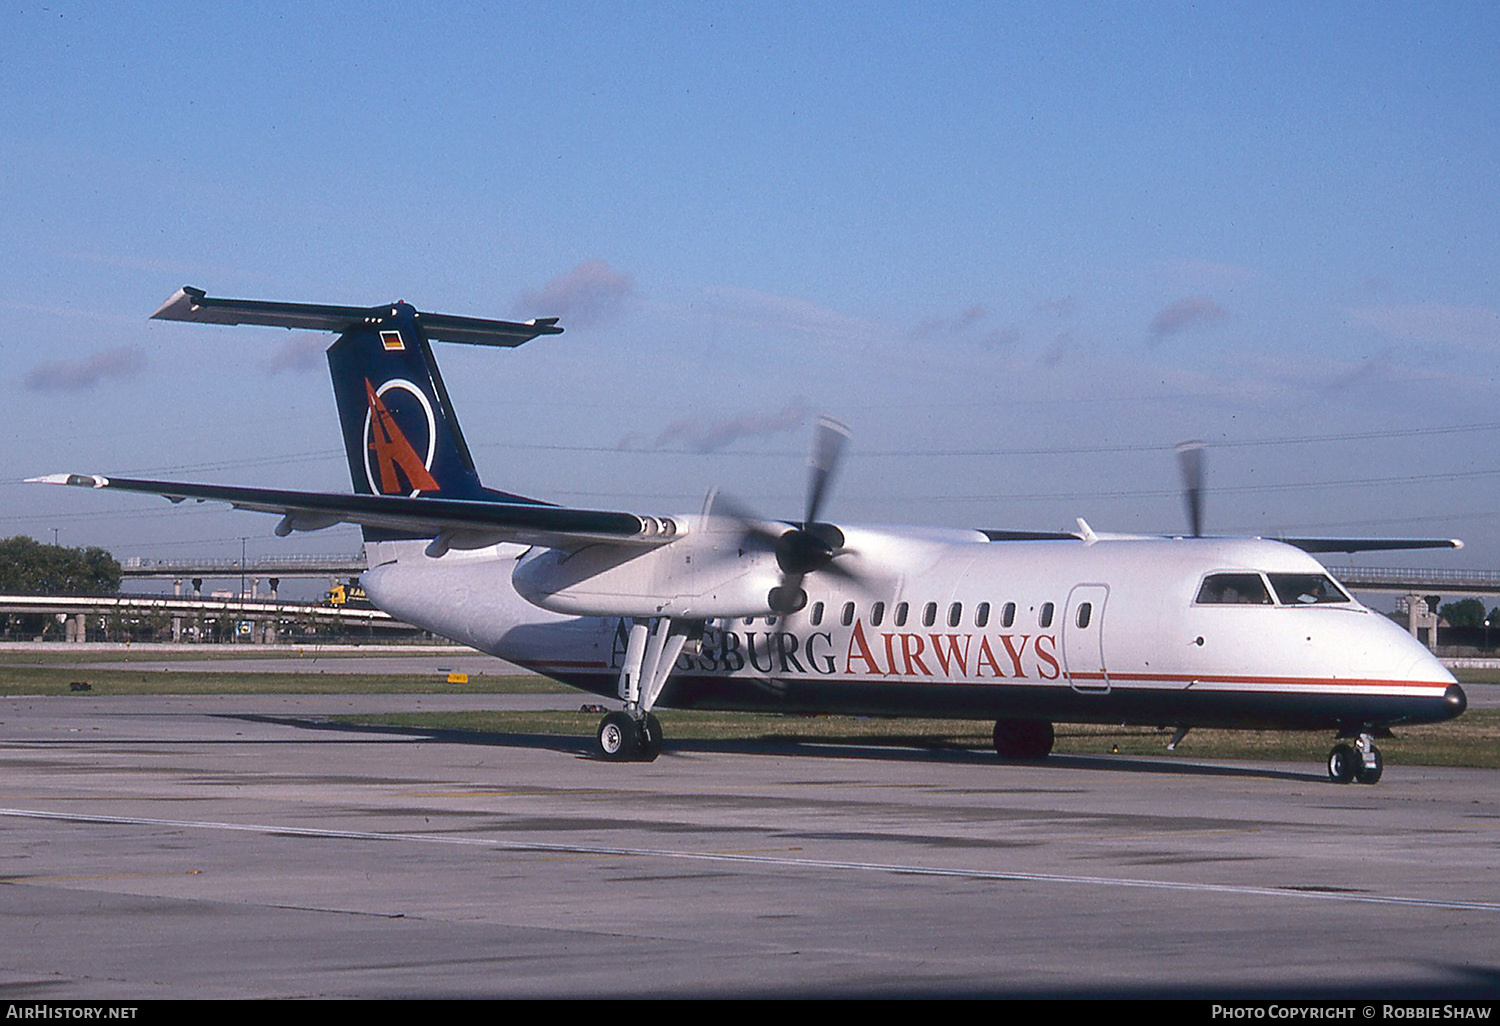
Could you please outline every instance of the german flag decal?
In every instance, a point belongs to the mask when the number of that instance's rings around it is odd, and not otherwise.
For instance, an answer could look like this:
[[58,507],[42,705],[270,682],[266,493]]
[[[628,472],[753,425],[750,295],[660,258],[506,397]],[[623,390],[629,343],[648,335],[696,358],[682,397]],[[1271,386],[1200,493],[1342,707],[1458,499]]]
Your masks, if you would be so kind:
[[388,351],[404,351],[405,347],[399,330],[381,330],[380,336],[384,349]]

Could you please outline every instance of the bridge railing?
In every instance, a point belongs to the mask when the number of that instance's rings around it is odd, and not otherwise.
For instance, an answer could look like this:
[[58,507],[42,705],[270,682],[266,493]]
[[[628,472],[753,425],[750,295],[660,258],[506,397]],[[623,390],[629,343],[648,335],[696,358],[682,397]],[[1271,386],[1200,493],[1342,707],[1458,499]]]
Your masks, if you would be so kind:
[[363,552],[346,555],[297,555],[262,557],[251,560],[225,559],[150,559],[142,557],[128,557],[120,561],[121,570],[132,577],[147,574],[177,574],[183,576],[212,576],[223,572],[268,574],[278,571],[337,571],[362,569],[367,565]]
[[1445,587],[1484,591],[1500,591],[1500,571],[1449,569],[1428,569],[1331,566],[1327,567],[1341,582],[1353,588],[1363,585],[1382,586],[1410,586],[1414,591],[1441,590]]

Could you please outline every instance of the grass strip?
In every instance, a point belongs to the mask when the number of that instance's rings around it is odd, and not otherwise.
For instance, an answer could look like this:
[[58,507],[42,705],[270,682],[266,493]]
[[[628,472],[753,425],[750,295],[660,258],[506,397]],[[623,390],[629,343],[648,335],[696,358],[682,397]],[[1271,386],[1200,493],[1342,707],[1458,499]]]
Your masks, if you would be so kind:
[[74,684],[87,684],[89,695],[109,695],[346,694],[553,694],[578,693],[564,685],[533,675],[505,675],[469,674],[467,683],[447,684],[446,674],[354,674],[335,671],[269,672],[209,672],[153,668],[132,669],[85,667],[64,668],[0,665],[0,696],[65,695],[77,693]]

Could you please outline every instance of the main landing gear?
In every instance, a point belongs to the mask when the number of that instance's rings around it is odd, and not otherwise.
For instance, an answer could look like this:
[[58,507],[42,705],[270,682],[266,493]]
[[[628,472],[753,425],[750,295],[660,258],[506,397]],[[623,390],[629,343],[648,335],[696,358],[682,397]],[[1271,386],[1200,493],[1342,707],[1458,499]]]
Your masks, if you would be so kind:
[[620,711],[607,714],[599,727],[597,738],[599,752],[605,759],[613,761],[653,761],[660,755],[662,735],[660,722],[654,714],[648,713],[636,720],[629,712]]
[[702,624],[675,621],[667,616],[651,619],[637,618],[630,621],[626,651],[619,680],[619,696],[625,703],[625,710],[606,714],[597,732],[597,754],[609,761],[654,761],[661,753],[662,737],[661,723],[652,711],[686,642],[701,637]]
[[994,732],[994,746],[1000,758],[1010,760],[1039,760],[1045,758],[1051,751],[1054,741],[1054,726],[1047,721],[1011,720],[1001,719],[996,721]]
[[1332,782],[1343,784],[1354,782],[1365,784],[1375,784],[1382,777],[1383,763],[1379,749],[1375,746],[1373,734],[1366,729],[1351,741],[1341,738],[1331,751],[1327,763],[1329,777]]

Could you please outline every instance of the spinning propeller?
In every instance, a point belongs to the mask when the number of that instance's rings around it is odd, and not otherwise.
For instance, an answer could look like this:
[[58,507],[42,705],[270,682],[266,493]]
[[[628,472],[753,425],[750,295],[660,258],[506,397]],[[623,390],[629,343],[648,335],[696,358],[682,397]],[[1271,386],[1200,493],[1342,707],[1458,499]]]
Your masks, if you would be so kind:
[[1197,538],[1202,537],[1203,505],[1203,492],[1205,468],[1205,443],[1199,440],[1181,442],[1175,447],[1182,479],[1183,495],[1192,537]]
[[731,502],[720,501],[748,535],[766,544],[774,553],[782,573],[781,582],[768,594],[768,604],[774,612],[784,615],[794,613],[805,607],[809,598],[802,586],[803,578],[812,572],[828,572],[852,580],[854,575],[833,561],[845,551],[845,536],[839,528],[818,518],[850,432],[847,426],[823,416],[818,422],[809,459],[810,470],[805,514],[801,523],[771,525],[754,517]]

